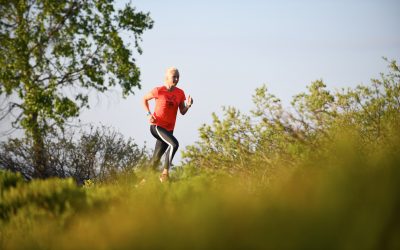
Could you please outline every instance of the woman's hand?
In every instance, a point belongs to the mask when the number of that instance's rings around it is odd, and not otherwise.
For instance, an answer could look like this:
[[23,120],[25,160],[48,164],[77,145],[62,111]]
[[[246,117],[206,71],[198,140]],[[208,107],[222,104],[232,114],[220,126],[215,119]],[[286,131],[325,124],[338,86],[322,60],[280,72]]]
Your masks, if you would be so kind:
[[193,104],[193,98],[189,95],[186,101],[186,106],[189,107]]
[[180,103],[179,108],[181,114],[184,115],[185,115],[193,103],[193,98],[189,95],[185,101]]
[[154,123],[156,120],[155,116],[152,114],[148,115],[149,124],[150,123]]

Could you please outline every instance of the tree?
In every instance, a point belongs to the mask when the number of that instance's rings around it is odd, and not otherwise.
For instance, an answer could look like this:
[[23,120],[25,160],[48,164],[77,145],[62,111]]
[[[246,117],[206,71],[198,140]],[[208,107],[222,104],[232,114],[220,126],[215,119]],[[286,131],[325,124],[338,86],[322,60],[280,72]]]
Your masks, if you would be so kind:
[[121,87],[124,98],[132,92],[135,87],[140,88],[140,72],[129,48],[129,44],[126,45],[120,35],[122,31],[128,33],[134,42],[134,46],[138,53],[142,53],[139,43],[144,30],[152,28],[153,22],[148,13],[137,12],[129,3],[122,10],[116,10],[113,5],[113,0],[0,0],[0,96],[7,99],[6,106],[2,107],[1,120],[13,113],[12,123],[13,127],[25,129],[25,135],[33,141],[35,177],[45,177],[49,175],[46,171],[46,158],[44,148],[44,136],[58,128],[63,130],[67,120],[78,116],[82,108],[88,108],[89,91],[95,90],[102,93],[117,85]]

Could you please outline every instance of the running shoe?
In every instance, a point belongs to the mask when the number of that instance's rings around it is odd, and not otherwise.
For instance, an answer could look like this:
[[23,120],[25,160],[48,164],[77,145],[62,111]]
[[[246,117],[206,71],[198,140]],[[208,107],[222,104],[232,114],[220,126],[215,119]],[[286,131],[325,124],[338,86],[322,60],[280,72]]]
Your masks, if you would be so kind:
[[169,175],[164,173],[162,173],[159,178],[160,180],[160,182],[164,183],[162,182],[167,182],[169,179]]

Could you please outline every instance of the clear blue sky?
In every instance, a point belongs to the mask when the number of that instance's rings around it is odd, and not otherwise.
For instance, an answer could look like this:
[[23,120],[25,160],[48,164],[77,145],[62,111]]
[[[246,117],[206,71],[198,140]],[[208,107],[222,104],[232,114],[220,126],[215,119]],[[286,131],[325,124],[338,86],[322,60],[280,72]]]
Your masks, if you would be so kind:
[[[136,91],[135,95],[123,100],[118,91],[99,96],[92,101],[92,109],[83,113],[81,119],[85,122],[112,126],[128,137],[132,137],[140,145],[154,146],[155,139],[151,136],[141,101],[143,95],[154,87],[163,84],[165,68],[175,66],[180,70],[181,78],[178,86],[194,97],[194,105],[187,115],[183,116],[178,115],[175,133],[181,145],[181,149],[197,140],[200,124],[211,122],[211,112],[221,113],[221,107],[231,105],[246,112],[252,107],[251,96],[255,88],[265,83],[271,91],[288,104],[292,96],[302,91],[314,80],[323,79],[330,89],[370,83],[370,79],[379,77],[379,73],[388,71],[386,63],[382,60],[382,56],[400,61],[400,1],[382,0],[329,0],[229,1],[190,1],[139,0],[131,2],[139,11],[150,12],[155,23],[154,28],[144,33],[142,42],[143,54],[135,57],[142,73],[141,78],[142,89]],[[181,153],[177,153],[175,164],[179,163]],[[123,6],[122,1],[117,1],[119,6]]]

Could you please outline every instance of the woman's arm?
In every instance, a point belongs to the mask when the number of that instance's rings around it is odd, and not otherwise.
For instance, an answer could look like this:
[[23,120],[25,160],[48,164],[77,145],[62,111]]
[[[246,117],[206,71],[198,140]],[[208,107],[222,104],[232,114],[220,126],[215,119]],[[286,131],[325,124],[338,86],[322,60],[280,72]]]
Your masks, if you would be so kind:
[[143,98],[143,106],[146,111],[148,115],[149,121],[151,123],[155,122],[155,118],[151,113],[148,101],[155,98],[153,94],[151,93],[153,92],[150,92],[146,94]]
[[193,100],[190,95],[189,95],[185,105],[185,102],[182,102],[179,107],[181,115],[185,115],[193,103]]
[[153,92],[148,92],[143,98],[143,106],[146,111],[151,113],[150,110],[148,102],[149,100],[154,99],[154,97],[152,93]]

